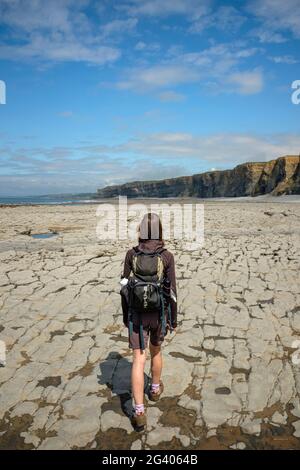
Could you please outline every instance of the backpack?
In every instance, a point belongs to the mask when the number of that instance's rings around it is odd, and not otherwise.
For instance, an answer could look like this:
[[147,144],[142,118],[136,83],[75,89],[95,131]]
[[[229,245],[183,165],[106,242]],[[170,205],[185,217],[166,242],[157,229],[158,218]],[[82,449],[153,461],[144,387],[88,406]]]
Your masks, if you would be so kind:
[[[133,327],[132,316],[133,312],[138,313],[140,317],[140,338],[141,350],[145,349],[143,333],[142,317],[143,313],[149,313],[160,312],[160,319],[162,327],[162,334],[165,335],[166,331],[165,305],[164,294],[164,266],[161,254],[166,248],[161,248],[153,252],[142,252],[138,247],[134,247],[135,252],[132,263],[132,275],[129,277],[127,286],[129,314],[129,336],[133,333]],[[168,305],[169,313],[170,316],[170,305]]]
[[132,275],[129,279],[128,285],[129,291],[129,305],[132,310],[140,314],[161,311],[163,299],[162,294],[164,276],[164,270],[163,261],[161,257],[161,252],[165,249],[163,248],[154,252],[144,252],[135,247],[135,252],[132,263]]

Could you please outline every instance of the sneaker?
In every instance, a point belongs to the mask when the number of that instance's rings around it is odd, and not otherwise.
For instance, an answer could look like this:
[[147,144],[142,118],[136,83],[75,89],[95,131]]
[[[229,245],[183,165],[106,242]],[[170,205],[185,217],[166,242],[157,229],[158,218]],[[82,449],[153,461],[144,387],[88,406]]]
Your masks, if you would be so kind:
[[159,400],[160,397],[164,390],[164,386],[162,381],[160,381],[160,385],[158,390],[157,392],[153,392],[150,387],[149,398],[150,400],[155,402]]
[[143,431],[147,423],[146,412],[139,414],[134,413],[131,420],[132,422],[132,424],[136,431],[141,432],[139,431]]

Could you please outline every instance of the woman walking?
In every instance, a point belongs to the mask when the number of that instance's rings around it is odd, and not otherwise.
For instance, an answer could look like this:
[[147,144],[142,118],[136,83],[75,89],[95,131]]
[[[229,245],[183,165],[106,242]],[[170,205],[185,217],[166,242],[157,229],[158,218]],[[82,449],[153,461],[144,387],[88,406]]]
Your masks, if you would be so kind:
[[149,346],[151,361],[151,371],[152,381],[148,399],[156,402],[160,397],[164,388],[161,378],[162,368],[162,359],[161,346],[168,331],[174,331],[177,326],[177,301],[174,257],[172,253],[165,248],[163,238],[161,222],[157,214],[149,213],[143,217],[138,229],[138,245],[127,252],[125,259],[121,283],[123,286],[121,290],[122,298],[123,321],[129,332],[129,346],[133,351],[133,361],[131,379],[134,402],[134,411],[132,422],[136,429],[142,430],[146,424],[146,415],[144,403],[144,369]]

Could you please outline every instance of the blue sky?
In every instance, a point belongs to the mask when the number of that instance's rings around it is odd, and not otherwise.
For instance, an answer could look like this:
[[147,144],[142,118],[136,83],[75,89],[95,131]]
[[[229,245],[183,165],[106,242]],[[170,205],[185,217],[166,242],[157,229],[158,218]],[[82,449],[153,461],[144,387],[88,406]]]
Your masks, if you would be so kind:
[[6,105],[0,105],[0,195],[31,195],[64,192],[89,192],[106,185],[141,179],[156,179],[231,167],[246,161],[263,161],[287,154],[298,154],[300,150],[300,106],[291,103],[292,81],[300,79],[300,0],[254,0],[242,1],[186,0],[112,0],[103,1],[81,0],[0,0],[0,79],[6,83]]

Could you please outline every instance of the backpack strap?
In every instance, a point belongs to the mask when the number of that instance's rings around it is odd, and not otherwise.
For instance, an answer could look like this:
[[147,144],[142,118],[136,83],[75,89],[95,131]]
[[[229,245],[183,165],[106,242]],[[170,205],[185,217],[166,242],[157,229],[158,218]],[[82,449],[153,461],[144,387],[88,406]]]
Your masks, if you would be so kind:
[[168,316],[170,327],[170,332],[172,332],[173,331],[172,322],[171,310],[171,306],[169,302],[168,304]]
[[160,281],[162,281],[163,277],[164,269],[164,267],[162,258],[159,253],[158,255],[158,259],[157,272],[157,276]]
[[161,297],[161,319],[160,317],[162,332],[163,337],[165,336],[166,332],[166,320],[165,316],[164,299],[162,291],[160,295]]
[[137,257],[138,256],[134,255],[132,261],[132,270],[134,274],[136,273],[136,269]]
[[145,350],[144,336],[143,331],[143,326],[141,316],[140,318],[139,334],[140,344],[140,348],[141,350]]

